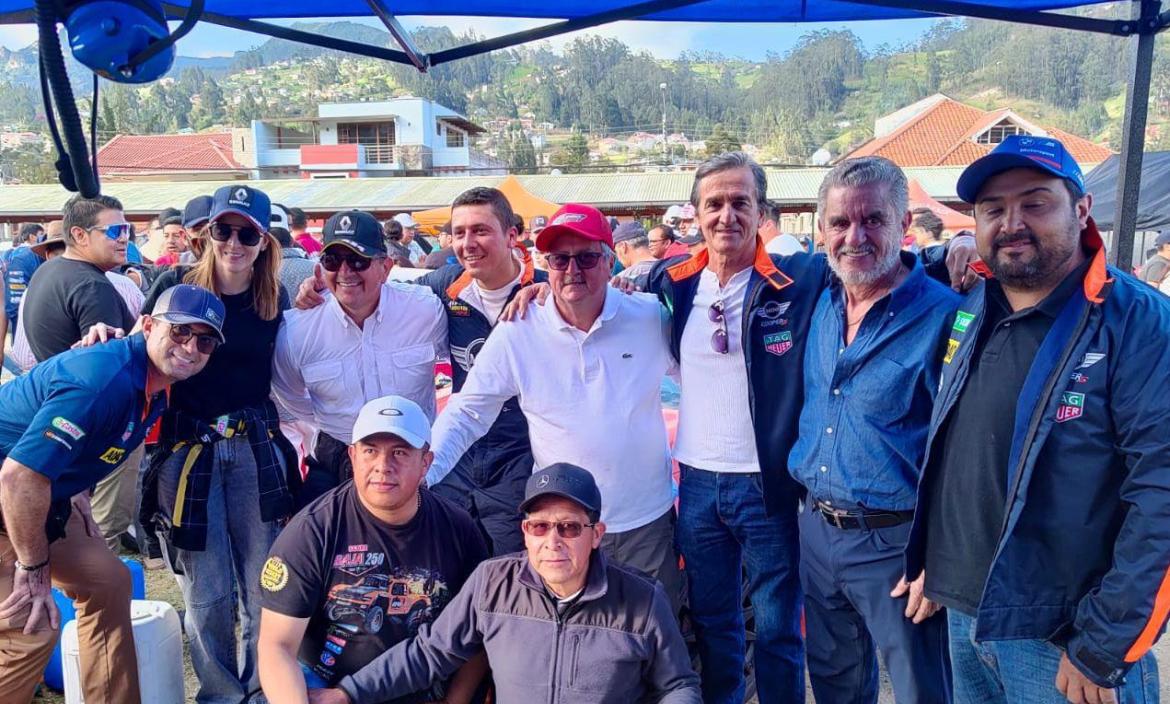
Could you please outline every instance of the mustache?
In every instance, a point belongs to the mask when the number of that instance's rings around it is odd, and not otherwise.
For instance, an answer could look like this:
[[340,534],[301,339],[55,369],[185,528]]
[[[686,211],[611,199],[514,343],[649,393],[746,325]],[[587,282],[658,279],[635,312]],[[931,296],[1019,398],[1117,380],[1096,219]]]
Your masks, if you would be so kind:
[[1005,246],[1023,242],[1029,243],[1036,246],[1038,241],[1033,231],[1029,229],[1023,231],[1011,233],[1005,233],[998,236],[992,241],[993,249],[997,249]]
[[838,251],[838,255],[865,255],[874,253],[877,249],[871,244],[866,244],[859,247],[853,247],[843,246]]

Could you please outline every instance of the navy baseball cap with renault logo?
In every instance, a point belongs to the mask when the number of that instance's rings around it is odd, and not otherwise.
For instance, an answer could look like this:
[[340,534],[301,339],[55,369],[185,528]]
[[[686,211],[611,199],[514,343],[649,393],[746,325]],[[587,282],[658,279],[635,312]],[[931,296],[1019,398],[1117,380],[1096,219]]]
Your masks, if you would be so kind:
[[974,204],[981,189],[987,180],[1000,173],[1017,168],[1029,168],[1045,171],[1057,177],[1072,182],[1082,194],[1085,190],[1084,179],[1080,166],[1060,141],[1052,138],[1027,135],[1011,135],[988,154],[969,165],[960,176],[956,188],[957,195],[965,202]]
[[335,214],[325,223],[323,230],[323,243],[325,250],[334,245],[343,245],[364,257],[370,258],[387,255],[387,249],[382,234],[382,228],[377,220],[370,214],[356,209]]
[[524,500],[519,509],[521,513],[526,513],[537,500],[545,496],[558,496],[574,502],[583,507],[591,520],[598,520],[601,510],[601,499],[600,492],[591,473],[576,465],[561,462],[553,464],[535,473],[527,480]]
[[234,213],[244,217],[262,232],[267,233],[271,226],[271,202],[268,196],[264,192],[245,185],[229,185],[217,189],[212,197],[212,204],[209,215],[209,220],[213,222],[219,219],[223,214]]
[[151,317],[176,325],[201,323],[211,327],[221,343],[225,341],[222,329],[225,318],[224,304],[215,294],[204,288],[187,284],[179,284],[164,291],[159,297],[151,313]]

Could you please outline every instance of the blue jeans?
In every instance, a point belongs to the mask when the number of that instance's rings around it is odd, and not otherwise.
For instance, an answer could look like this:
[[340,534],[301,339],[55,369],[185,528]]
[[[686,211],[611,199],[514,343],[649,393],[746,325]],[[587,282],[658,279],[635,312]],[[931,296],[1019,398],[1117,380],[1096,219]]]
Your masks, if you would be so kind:
[[799,577],[799,543],[795,510],[792,515],[767,516],[759,474],[716,473],[681,465],[678,536],[690,587],[690,609],[698,642],[703,700],[708,704],[742,704],[746,695],[744,673],[746,642],[743,614],[743,573],[746,568],[748,594],[754,614],[755,634],[754,666],[760,704],[788,704],[805,701],[804,648],[800,630],[801,592]]
[[[250,693],[259,689],[256,653],[261,608],[260,573],[280,527],[276,522],[261,522],[256,463],[246,435],[216,442],[207,512],[208,529],[206,551],[176,550],[166,558],[184,574],[176,575],[186,605],[185,630],[189,640],[193,667],[200,683],[195,699],[200,704],[239,704]],[[181,455],[168,459],[159,474],[160,503],[166,511],[172,512],[182,466]],[[237,617],[241,628],[241,638],[236,638]]]
[[[955,704],[1004,704],[1017,702],[1031,704],[1067,704],[1067,699],[1056,689],[1055,682],[1062,651],[1047,641],[1037,640],[992,641],[974,642],[975,619],[954,610],[948,610],[951,657],[955,690]],[[1119,704],[1156,704],[1160,700],[1157,664],[1151,651],[1135,664],[1126,676],[1126,681],[1116,690]]]

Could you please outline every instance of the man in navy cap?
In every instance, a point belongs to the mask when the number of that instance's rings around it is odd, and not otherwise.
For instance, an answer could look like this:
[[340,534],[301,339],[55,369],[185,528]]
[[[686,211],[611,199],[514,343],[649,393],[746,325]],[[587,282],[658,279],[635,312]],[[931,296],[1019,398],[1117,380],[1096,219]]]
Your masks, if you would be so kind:
[[483,650],[492,670],[497,702],[559,701],[568,704],[609,704],[650,701],[666,704],[700,704],[699,683],[663,586],[644,574],[607,560],[599,548],[607,526],[601,521],[602,497],[591,472],[570,463],[554,463],[528,478],[521,508],[526,551],[482,562],[434,622],[412,639],[399,643],[353,675],[342,678],[337,688],[310,693],[315,704],[370,704],[391,701],[450,674]]
[[1161,231],[1154,242],[1155,254],[1149,258],[1141,270],[1140,278],[1156,288],[1160,287],[1170,272],[1170,230]]
[[447,328],[444,310],[438,298],[426,287],[385,281],[392,266],[378,221],[369,213],[353,210],[336,213],[324,226],[324,247],[320,259],[325,284],[332,293],[326,304],[311,310],[289,310],[278,334],[273,365],[273,390],[279,402],[295,417],[320,429],[314,453],[316,462],[311,467],[301,501],[306,501],[350,478],[352,470],[348,454],[353,424],[364,402],[392,394],[405,397],[417,403],[431,421],[435,418],[434,366],[436,359],[447,354]]
[[139,444],[166,406],[169,385],[199,372],[222,339],[223,303],[207,290],[183,284],[167,291],[144,321],[142,333],[94,347],[65,352],[37,365],[30,373],[0,387],[0,461],[0,644],[0,702],[29,702],[56,641],[59,618],[49,587],[55,584],[76,602],[81,663],[81,685],[86,702],[139,702],[136,658],[129,612],[131,585],[128,569],[108,550],[90,515],[88,493],[97,482],[115,470]]
[[1164,628],[1170,607],[1170,449],[1165,429],[1170,417],[1170,301],[1130,275],[1108,266],[1079,166],[1059,141],[1047,137],[1013,136],[967,168],[958,180],[958,195],[974,206],[977,248],[991,275],[974,287],[954,317],[931,423],[914,522],[907,549],[907,581],[925,573],[925,597],[947,607],[956,703],[1157,701],[1157,671],[1150,649]]

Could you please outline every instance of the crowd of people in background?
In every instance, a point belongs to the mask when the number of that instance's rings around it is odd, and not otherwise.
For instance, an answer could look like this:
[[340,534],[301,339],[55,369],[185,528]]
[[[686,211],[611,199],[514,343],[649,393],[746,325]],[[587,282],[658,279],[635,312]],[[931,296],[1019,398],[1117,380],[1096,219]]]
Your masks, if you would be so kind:
[[[182,594],[185,632],[200,704],[546,701],[740,704],[752,688],[761,704],[804,702],[807,682],[819,703],[878,701],[880,656],[898,702],[1157,702],[1153,647],[1170,615],[1170,398],[1170,300],[1155,290],[1170,278],[1170,232],[1138,277],[1107,267],[1080,168],[1057,140],[1010,137],[963,172],[957,192],[973,208],[976,230],[950,233],[931,209],[910,209],[906,174],[880,156],[847,160],[830,169],[818,193],[816,233],[786,234],[762,168],[742,152],[714,156],[696,170],[690,202],[669,207],[661,218],[620,220],[573,202],[526,222],[496,188],[472,187],[452,201],[449,222],[430,234],[407,212],[384,221],[358,209],[328,214],[320,228],[298,204],[278,204],[250,184],[227,185],[162,212],[139,234],[115,197],[70,198],[57,221],[22,225],[3,261],[5,365],[15,377],[0,387],[0,702],[31,701],[61,626],[49,586],[75,600],[84,701],[134,704],[140,700],[124,551],[173,574]],[[662,410],[663,379],[681,389],[673,438]]]

